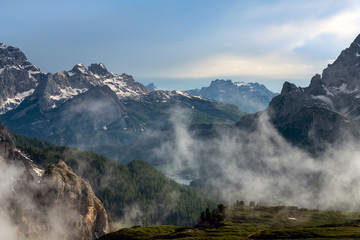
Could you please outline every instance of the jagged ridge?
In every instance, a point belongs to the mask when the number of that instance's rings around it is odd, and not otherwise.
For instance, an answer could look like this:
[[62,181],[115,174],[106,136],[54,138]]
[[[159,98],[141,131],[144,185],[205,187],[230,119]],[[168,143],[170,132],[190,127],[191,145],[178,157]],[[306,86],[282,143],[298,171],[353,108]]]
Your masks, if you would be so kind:
[[217,79],[217,80],[211,82],[210,86],[199,89],[189,90],[185,92],[195,96],[199,96],[215,100],[231,103],[236,105],[242,110],[246,112],[251,113],[257,112],[265,109],[268,105],[270,101],[278,93],[274,93],[267,89],[263,84],[256,83],[233,82],[230,80],[221,80]]

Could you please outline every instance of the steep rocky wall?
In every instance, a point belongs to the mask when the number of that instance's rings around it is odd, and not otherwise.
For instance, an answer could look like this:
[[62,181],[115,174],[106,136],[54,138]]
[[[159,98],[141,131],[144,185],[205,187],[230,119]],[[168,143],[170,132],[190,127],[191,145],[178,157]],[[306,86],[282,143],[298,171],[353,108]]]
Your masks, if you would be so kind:
[[[113,224],[108,216],[104,207],[100,200],[96,197],[88,181],[78,176],[62,161],[50,165],[47,169],[43,170],[39,168],[25,155],[15,147],[11,134],[0,122],[0,222],[3,226],[7,226],[12,229],[11,235],[7,236],[7,240],[16,240],[20,239],[29,240],[46,240],[50,239],[59,240],[93,240],[113,230]],[[4,231],[0,225],[0,233]]]

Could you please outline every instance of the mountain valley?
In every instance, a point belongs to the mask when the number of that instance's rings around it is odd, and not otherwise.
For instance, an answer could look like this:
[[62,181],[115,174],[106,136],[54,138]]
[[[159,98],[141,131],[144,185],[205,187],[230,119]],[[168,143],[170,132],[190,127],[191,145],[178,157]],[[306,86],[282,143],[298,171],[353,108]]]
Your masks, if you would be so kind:
[[[195,238],[202,239],[210,237],[220,238],[290,239],[294,237],[323,239],[340,237],[347,238],[358,237],[358,191],[360,184],[358,173],[360,169],[357,160],[360,156],[358,145],[360,138],[359,114],[360,34],[321,75],[315,75],[304,89],[286,81],[279,96],[270,92],[263,85],[237,83],[221,80],[212,81],[210,87],[186,92],[178,91],[156,90],[153,85],[146,87],[128,75],[109,72],[103,64],[92,64],[87,68],[81,64],[75,65],[72,70],[46,74],[30,63],[19,49],[0,44],[0,88],[2,92],[0,120],[4,122],[0,130],[1,163],[4,176],[1,201],[5,203],[0,212],[7,220],[4,226],[11,226],[11,237],[18,236],[28,239],[96,239],[104,235],[103,239]],[[225,84],[228,89],[224,96],[231,98],[231,92],[241,98],[250,99],[236,92],[244,87],[251,92],[262,91],[265,97],[254,105],[249,99],[247,110],[228,103],[207,99],[204,92],[213,91],[218,101]],[[183,186],[164,175],[191,176],[190,186]],[[116,228],[130,227],[134,225],[148,226],[127,228],[106,236]],[[240,199],[252,203],[248,207],[235,201]],[[172,226],[149,226],[157,224],[176,225]],[[103,156],[82,150],[91,150]],[[247,115],[243,110],[253,113]],[[279,207],[284,205],[297,207]]]

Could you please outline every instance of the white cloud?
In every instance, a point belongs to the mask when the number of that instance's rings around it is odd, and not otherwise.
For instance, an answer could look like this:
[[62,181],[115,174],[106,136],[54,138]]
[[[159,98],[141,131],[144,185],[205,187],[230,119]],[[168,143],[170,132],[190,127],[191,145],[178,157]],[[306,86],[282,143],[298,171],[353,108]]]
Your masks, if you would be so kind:
[[250,23],[249,36],[254,41],[253,44],[257,44],[268,47],[270,51],[284,51],[290,52],[297,48],[311,44],[317,41],[324,41],[322,37],[326,36],[326,42],[323,43],[325,49],[328,45],[335,44],[343,49],[360,33],[359,29],[360,21],[360,1],[345,0],[340,2],[336,1],[281,1],[280,3],[252,9],[249,13],[248,17],[254,20],[261,19],[261,24],[256,28],[251,27],[252,23]]
[[286,47],[285,50],[290,51],[307,44],[322,35],[331,34],[333,38],[329,41],[335,41],[339,39],[344,40],[349,40],[355,38],[358,33],[359,35],[360,15],[360,8],[355,8],[340,12],[334,15],[321,19],[307,19],[300,21],[290,22],[278,25],[272,25],[265,27],[265,31],[261,34],[269,41],[280,41],[284,42]]
[[[154,69],[151,74],[155,77],[189,78],[220,77],[249,76],[273,79],[309,79],[316,73],[321,73],[328,63],[328,59],[332,59],[354,39],[360,31],[360,2],[352,1],[345,1],[340,4],[335,1],[331,2],[315,1],[303,1],[299,2],[291,1],[283,1],[278,4],[256,7],[248,10],[246,16],[229,14],[234,15],[226,19],[228,25],[223,24],[207,33],[207,38],[222,39],[228,49],[209,52],[207,56],[195,54],[183,64],[177,64],[162,70]],[[297,50],[302,47],[306,47],[306,51]],[[317,56],[311,55],[311,48]]]
[[319,73],[330,63],[336,58],[341,51],[347,47],[360,32],[360,1],[345,0],[340,2],[335,0],[323,1],[319,0],[315,1],[306,0],[302,1],[275,1],[271,3],[251,4],[239,3],[219,12],[217,24],[204,27],[200,30],[201,34],[189,31],[186,47],[177,45],[174,49],[179,47],[179,51],[171,51],[167,49],[166,54],[158,56],[159,62],[154,61],[144,65],[149,68],[142,67],[142,71],[136,73],[137,76],[157,78],[186,79],[211,78],[251,78],[253,82],[262,79],[267,79],[266,86],[271,88],[277,86],[276,92],[280,90],[275,81],[282,79],[309,81],[314,74]]
[[183,67],[172,72],[173,75],[180,78],[195,78],[225,76],[236,76],[243,75],[250,76],[287,78],[300,78],[306,76],[310,73],[313,74],[323,67],[324,67],[322,63],[316,63],[306,64],[306,61],[299,59],[295,56],[277,54],[267,55],[256,57],[244,57],[233,54],[221,54],[193,62]]

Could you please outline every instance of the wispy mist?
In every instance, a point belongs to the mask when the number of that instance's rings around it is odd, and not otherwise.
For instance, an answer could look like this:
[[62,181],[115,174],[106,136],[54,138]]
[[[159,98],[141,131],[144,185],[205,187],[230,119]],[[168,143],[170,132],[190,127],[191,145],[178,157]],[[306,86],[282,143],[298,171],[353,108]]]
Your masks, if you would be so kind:
[[5,169],[5,165],[1,165],[0,172],[0,232],[3,238],[9,240],[15,240],[18,238],[17,227],[10,218],[8,209],[9,207],[9,197],[15,193],[14,186],[21,173],[17,168],[9,166],[8,165]]
[[175,171],[190,169],[201,177],[199,181],[201,186],[220,193],[216,196],[226,203],[232,203],[237,200],[254,201],[264,204],[278,204],[293,205],[310,208],[325,208],[345,210],[360,210],[359,202],[360,198],[360,152],[359,144],[352,141],[344,142],[329,146],[319,157],[314,157],[297,147],[290,144],[281,136],[270,122],[265,112],[258,119],[256,131],[248,131],[235,127],[222,127],[216,128],[216,136],[202,137],[197,136],[194,131],[189,131],[188,120],[185,112],[176,110],[173,115],[172,120],[174,127],[175,136],[174,140],[167,141],[154,150],[154,154],[160,159],[166,159]]
[[[92,211],[90,206],[96,207],[94,202],[89,202],[92,194],[80,186],[83,183],[77,182],[72,183],[63,179],[53,175],[42,177],[40,182],[37,178],[32,177],[32,168],[25,167],[20,161],[10,161],[0,167],[0,231],[2,239],[11,240],[15,240],[50,239],[57,240],[78,239],[91,238],[96,230],[97,225],[92,225],[97,219],[97,210]],[[72,180],[77,181],[74,176],[67,175],[67,177],[73,177]],[[101,229],[100,224],[98,234],[102,234]],[[86,196],[85,200],[82,195]],[[81,188],[81,190],[76,189]]]

